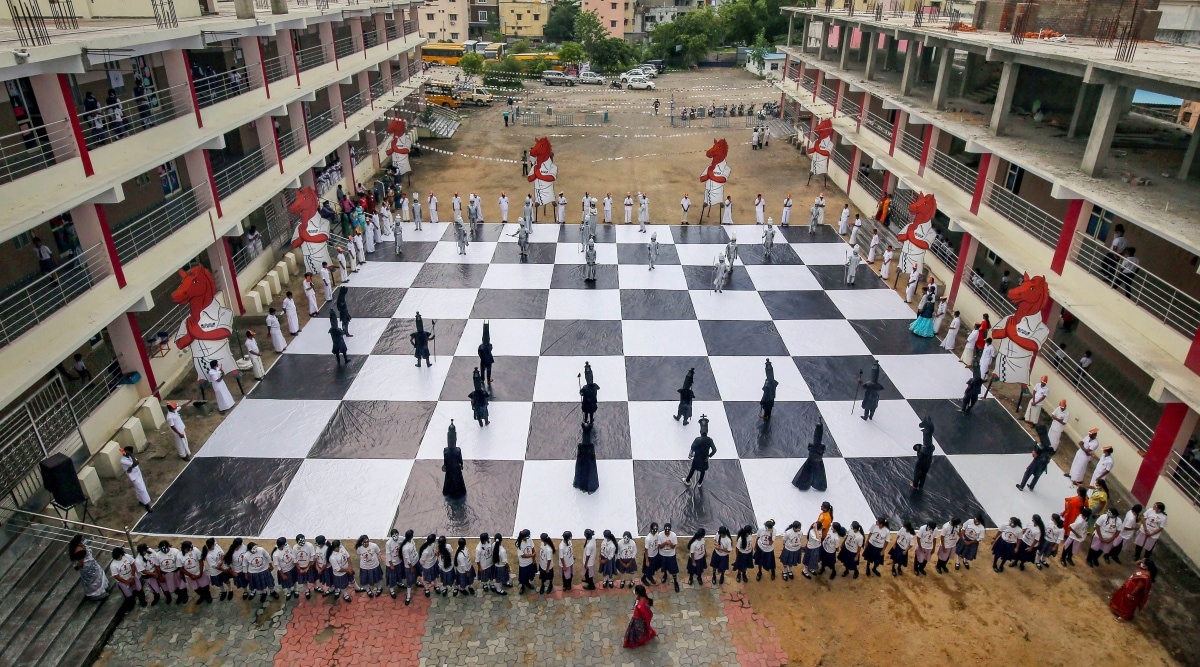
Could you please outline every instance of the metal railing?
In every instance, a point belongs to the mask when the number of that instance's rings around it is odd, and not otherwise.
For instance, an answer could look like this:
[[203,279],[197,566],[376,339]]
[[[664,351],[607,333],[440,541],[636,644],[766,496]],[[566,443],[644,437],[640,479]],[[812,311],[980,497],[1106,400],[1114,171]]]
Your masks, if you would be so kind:
[[147,210],[114,227],[112,235],[120,261],[124,264],[129,262],[151,248],[160,241],[199,216],[201,212],[209,207],[207,203],[201,204],[209,200],[209,183],[202,182],[185,191],[176,193],[169,199],[154,205]]
[[931,164],[932,170],[966,193],[973,193],[978,176],[978,172],[954,158],[935,149],[930,152],[932,157]]
[[393,71],[391,76],[393,87],[398,87],[403,84],[407,77],[405,76],[406,72],[402,71],[404,68],[397,66]]
[[818,95],[820,99],[832,105],[834,105],[837,101],[837,91],[826,86],[822,85],[819,91]]
[[112,104],[101,104],[100,108],[84,111],[78,115],[87,148],[91,149],[133,135],[189,113],[192,109],[189,85],[185,83],[170,88],[160,89],[133,99],[120,100]]
[[314,139],[322,135],[327,132],[335,126],[337,122],[334,118],[333,109],[329,109],[324,112],[307,119],[310,140]]
[[296,128],[279,135],[278,140],[281,156],[285,158],[295,153],[306,143],[303,137],[300,136],[302,129]]
[[203,108],[230,99],[250,90],[252,86],[245,65],[193,80],[199,106]]
[[75,157],[76,153],[74,142],[73,131],[68,120],[62,120],[6,135],[0,137],[0,183],[10,182],[54,165],[63,160]]
[[[1127,406],[1126,402],[1119,399],[1098,380],[1094,372],[1085,371],[1076,361],[1052,339],[1047,339],[1042,345],[1040,354],[1061,376],[1072,384],[1080,395],[1086,400],[1126,438],[1141,451],[1147,451],[1155,429],[1147,424]],[[1095,363],[1089,370],[1095,369]]]
[[392,40],[398,39],[398,29],[397,24],[393,23],[386,26],[385,30],[386,32],[386,36],[389,41]]
[[1006,219],[1020,227],[1051,248],[1056,247],[1061,231],[1062,222],[1003,187],[999,186],[994,182],[987,182],[984,200],[987,205]]
[[813,92],[815,88],[815,79],[809,76],[805,76],[801,82],[801,87],[809,92]]
[[930,245],[930,252],[936,257],[948,268],[953,270],[957,267],[958,261],[957,251],[947,243],[941,242],[935,239]]
[[30,474],[40,461],[64,447],[71,448],[84,443],[77,416],[71,407],[69,390],[62,376],[55,373],[48,381],[32,392],[20,403],[9,407],[0,418],[0,492],[11,496],[16,508],[42,487],[39,480],[35,478],[32,484],[24,483],[28,477],[38,477]]
[[93,279],[89,269],[106,262],[106,249],[102,243],[98,243],[61,263],[52,270],[33,279],[23,286],[0,299],[0,346],[9,344],[17,338],[61,309],[92,287]]
[[964,275],[966,286],[982,300],[990,313],[995,315],[992,321],[998,321],[1002,317],[1014,314],[1016,310],[1014,305],[1002,294],[988,283],[984,277],[972,268],[968,268]]
[[223,199],[240,189],[267,169],[262,146],[220,170],[214,174],[214,181],[218,195]]
[[363,41],[366,49],[370,49],[379,44],[377,29],[373,26],[369,28],[364,25],[363,30]]
[[358,46],[352,35],[341,39],[334,42],[334,49],[337,58],[341,59],[359,51]]
[[851,169],[850,158],[834,149],[831,153],[831,158],[834,164],[840,168],[849,175]]
[[307,71],[324,64],[329,61],[323,44],[319,44],[315,46],[297,50],[295,56],[300,72]]
[[92,380],[84,384],[70,399],[72,408],[81,419],[89,415],[114,393],[124,380],[122,371],[118,361],[114,359],[106,366],[93,376]]
[[900,136],[899,147],[902,152],[915,160],[920,161],[923,148],[923,141],[907,132],[901,132]]
[[348,118],[362,109],[365,105],[365,101],[362,92],[358,92],[350,96],[343,98],[342,104],[344,117]]
[[874,200],[879,201],[882,197],[882,189],[880,185],[871,180],[869,176],[860,173],[856,175],[855,182],[867,192]]
[[1089,236],[1077,235],[1073,242],[1072,259],[1074,263],[1112,287],[1117,292],[1157,319],[1189,338],[1194,336],[1200,325],[1200,301],[1140,265],[1130,274],[1121,270],[1124,258],[1113,253],[1103,244]]
[[386,91],[386,85],[384,80],[381,76],[378,80],[371,82],[369,87],[372,99],[376,100],[382,97]]
[[848,98],[850,97],[844,95],[839,102],[838,109],[842,114],[847,116],[856,117],[861,113],[861,106]]
[[415,30],[414,22],[410,21],[404,21],[403,23],[404,35],[406,36],[413,33]]
[[[287,225],[286,219],[281,222],[273,216],[264,215],[263,229],[258,230],[263,238],[257,243],[247,242],[237,251],[233,254],[232,259],[235,269],[239,273],[247,268],[253,260],[265,253],[275,253],[290,240],[291,227]],[[264,208],[270,211],[272,207],[268,203]]]
[[67,544],[77,535],[83,535],[91,548],[96,561],[103,567],[111,561],[111,552],[116,547],[122,547],[129,553],[136,553],[130,532],[80,522],[65,518],[34,513],[10,507],[0,507],[0,514],[5,525],[37,538]]
[[180,323],[188,316],[190,306],[186,303],[171,305],[166,312],[150,325],[141,327],[145,345],[157,345],[156,341],[160,338],[159,334],[165,334],[167,338],[171,339],[180,327]]
[[868,110],[864,120],[863,125],[877,135],[890,142],[892,140],[894,127],[892,123]]
[[263,63],[266,79],[268,83],[274,83],[292,75],[293,62],[290,54],[286,55],[280,55],[267,59]]
[[1169,477],[1180,491],[1196,506],[1200,508],[1200,471],[1194,463],[1185,459],[1178,450],[1172,450],[1166,463],[1164,475]]
[[351,155],[352,163],[355,167],[360,164],[370,157],[371,152],[365,144],[351,146]]

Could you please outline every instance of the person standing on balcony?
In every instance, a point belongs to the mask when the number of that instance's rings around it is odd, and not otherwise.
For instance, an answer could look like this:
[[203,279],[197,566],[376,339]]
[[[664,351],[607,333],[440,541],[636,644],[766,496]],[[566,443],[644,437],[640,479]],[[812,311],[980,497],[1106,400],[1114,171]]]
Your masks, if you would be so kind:
[[172,433],[172,437],[178,453],[181,459],[185,460],[189,460],[191,454],[186,434],[186,427],[181,416],[179,403],[173,401],[167,403],[166,422]]
[[1101,271],[1104,281],[1110,285],[1113,285],[1117,267],[1120,262],[1127,245],[1125,237],[1125,230],[1122,224],[1117,224],[1114,228],[1114,235],[1112,240],[1109,245],[1109,251],[1103,256]]
[[52,251],[42,241],[40,237],[33,237],[32,241],[34,250],[39,266],[39,271],[41,275],[47,275],[53,272],[55,268],[55,264]]
[[106,98],[105,104],[106,104],[105,112],[110,130],[116,139],[122,138],[128,134],[128,127],[124,117],[121,101],[114,90],[110,89]]
[[106,139],[106,130],[104,116],[101,110],[101,106],[99,101],[90,90],[85,95],[83,102],[85,115],[88,116],[86,123],[89,127],[92,141],[95,145],[102,145]]
[[1133,280],[1140,267],[1140,262],[1136,257],[1136,247],[1128,247],[1124,253],[1124,258],[1120,265],[1120,271],[1118,278],[1122,290],[1127,298],[1133,299],[1132,293],[1133,287]]

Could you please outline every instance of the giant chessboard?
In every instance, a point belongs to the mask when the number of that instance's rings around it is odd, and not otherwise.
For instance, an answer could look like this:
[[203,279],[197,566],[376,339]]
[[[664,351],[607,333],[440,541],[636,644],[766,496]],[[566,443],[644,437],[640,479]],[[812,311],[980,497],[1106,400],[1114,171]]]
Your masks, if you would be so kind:
[[[830,229],[784,228],[771,258],[763,256],[758,226],[651,226],[662,246],[657,268],[648,270],[646,242],[636,225],[598,228],[598,280],[585,283],[578,226],[535,225],[528,261],[521,261],[511,225],[480,225],[462,256],[447,225],[428,224],[419,232],[406,225],[403,255],[379,248],[349,283],[350,365],[338,365],[332,355],[327,316],[311,321],[138,524],[136,531],[169,535],[382,537],[392,526],[459,537],[529,528],[533,533],[611,529],[644,534],[652,521],[670,521],[680,534],[753,524],[812,520],[823,500],[833,503],[838,521],[869,523],[876,515],[918,521],[984,513],[988,523],[1053,511],[1071,491],[1061,475],[1047,473],[1034,493],[1013,488],[1030,459],[1032,439],[996,399],[984,400],[968,418],[956,412],[969,371],[951,354],[907,331],[914,312],[865,265],[851,288],[843,282],[848,245]],[[581,419],[577,376],[589,361],[601,391],[594,434],[601,488],[590,496],[571,487]],[[695,418],[706,414],[718,449],[702,488],[684,486],[689,448],[700,427],[674,421],[678,389],[690,368],[695,368]],[[489,427],[473,422],[468,396],[484,323],[489,321],[495,357]],[[817,419],[825,421],[827,492],[800,492],[789,483],[804,461]],[[468,496],[459,502],[442,497],[442,452],[451,419],[463,452]],[[923,493],[909,489],[923,415],[934,421],[937,456]],[[886,389],[874,421],[863,421],[855,403],[858,373],[866,377],[878,359]],[[409,339],[417,311],[436,335],[432,368],[416,368]],[[732,233],[739,237],[740,255],[724,293],[712,291],[712,265]],[[779,385],[773,420],[759,420],[765,359],[772,360]]]

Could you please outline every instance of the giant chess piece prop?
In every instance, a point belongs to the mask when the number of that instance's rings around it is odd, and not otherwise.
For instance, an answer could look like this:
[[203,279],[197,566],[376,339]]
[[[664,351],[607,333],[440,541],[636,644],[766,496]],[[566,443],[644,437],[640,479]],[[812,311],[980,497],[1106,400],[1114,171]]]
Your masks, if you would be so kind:
[[591,425],[594,421],[594,416],[598,406],[598,393],[599,387],[594,381],[592,369],[589,362],[585,362],[584,374],[584,384],[580,387],[581,406],[584,417],[584,424]]
[[923,490],[927,475],[933,464],[934,448],[933,441],[934,425],[931,419],[927,414],[919,424],[922,431],[922,443],[916,444],[913,448],[917,455],[911,487],[916,490]]
[[443,495],[452,499],[458,499],[466,496],[466,490],[463,472],[463,463],[462,452],[457,446],[456,428],[452,419],[447,434],[447,445],[444,449],[444,461],[442,469],[445,473],[443,488]]
[[592,439],[594,424],[585,422],[581,427],[581,440],[577,447],[577,455],[573,487],[589,494],[594,493],[599,487],[595,448]]
[[762,390],[763,392],[760,401],[760,418],[768,422],[770,421],[776,396],[776,391],[779,383],[775,378],[773,365],[769,358],[765,363],[765,381]]
[[882,392],[886,387],[879,382],[880,373],[881,371],[878,361],[875,361],[871,370],[870,380],[862,385],[864,396],[861,404],[864,412],[861,418],[864,420],[873,420],[874,415],[879,403],[879,399]]
[[823,441],[824,426],[822,421],[818,419],[814,432],[812,441],[808,445],[808,457],[792,481],[793,486],[805,492],[811,488],[821,492],[827,490],[827,479],[823,459],[825,448]]
[[416,331],[410,335],[410,341],[414,348],[414,356],[417,360],[416,366],[420,367],[422,358],[425,362],[427,367],[431,366],[430,357],[430,349],[429,345],[430,341],[434,340],[434,333],[425,331],[423,319],[418,311],[415,316],[415,321]]
[[684,425],[688,424],[692,416],[692,405],[695,394],[692,388],[694,382],[695,368],[690,368],[686,375],[682,386],[677,391],[680,396],[676,414],[673,418],[678,422],[681,418]]
[[483,325],[482,341],[477,350],[480,361],[480,371],[487,384],[490,394],[490,386],[492,382],[492,367],[494,363],[493,348],[490,335],[490,323],[486,321]]
[[694,439],[690,448],[689,457],[692,462],[687,476],[682,481],[686,484],[690,484],[693,473],[699,473],[697,489],[703,484],[704,478],[709,466],[709,461],[715,454],[717,449],[713,440],[709,435],[709,420],[705,414],[699,418],[700,435]]
[[479,368],[474,368],[472,377],[474,389],[468,396],[471,402],[473,417],[480,427],[490,424],[488,408],[489,394],[484,384],[482,376]]

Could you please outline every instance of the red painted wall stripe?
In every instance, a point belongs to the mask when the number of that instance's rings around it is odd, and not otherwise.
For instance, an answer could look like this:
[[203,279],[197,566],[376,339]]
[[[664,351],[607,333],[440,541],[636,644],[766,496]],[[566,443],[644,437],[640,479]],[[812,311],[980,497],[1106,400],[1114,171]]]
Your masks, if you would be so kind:
[[1135,498],[1145,506],[1148,502],[1156,483],[1160,476],[1178,437],[1182,425],[1188,414],[1188,406],[1184,403],[1166,403],[1163,412],[1148,448],[1144,455],[1131,491]]
[[94,176],[94,170],[78,116],[67,75],[60,73],[58,79],[68,117],[76,143],[77,148],[86,177]]

